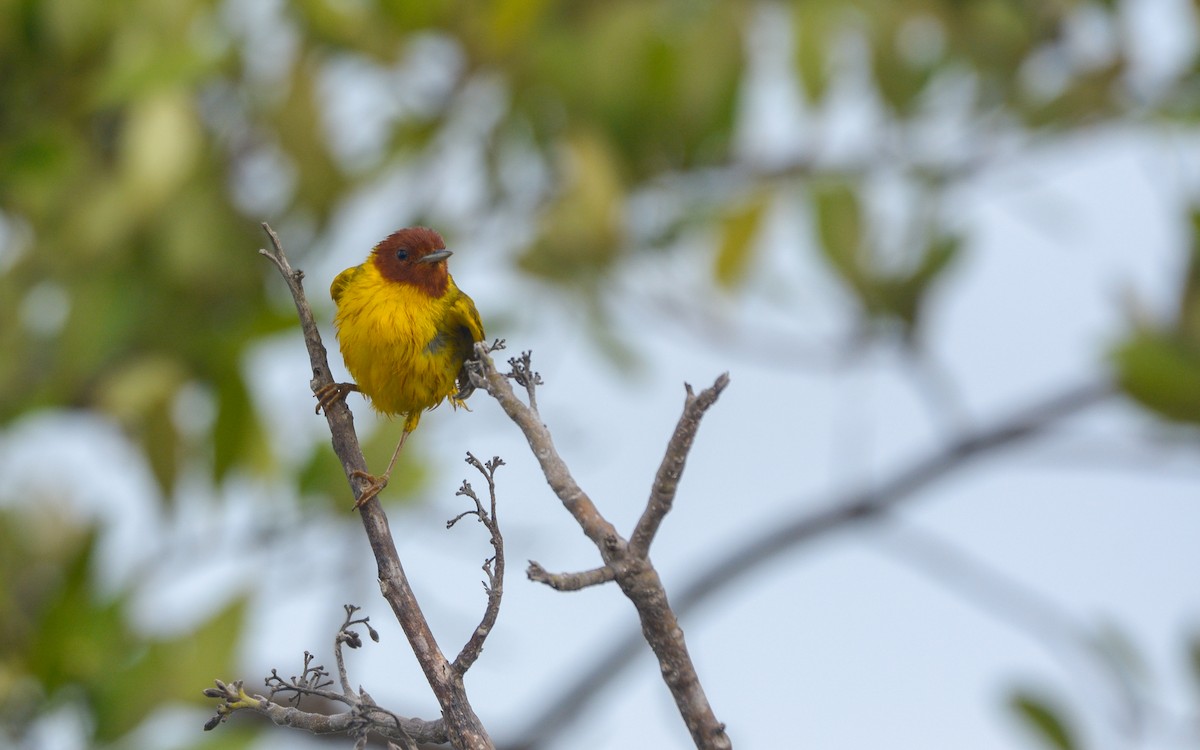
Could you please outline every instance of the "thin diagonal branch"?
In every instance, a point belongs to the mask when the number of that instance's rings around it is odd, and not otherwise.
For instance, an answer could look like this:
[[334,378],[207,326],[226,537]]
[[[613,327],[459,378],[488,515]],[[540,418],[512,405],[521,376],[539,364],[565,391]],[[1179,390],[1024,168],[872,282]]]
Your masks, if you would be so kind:
[[695,395],[690,384],[685,384],[686,398],[683,412],[668,445],[663,459],[654,481],[646,507],[631,536],[630,553],[643,558],[648,555],[650,546],[663,520],[672,507],[678,486],[701,419],[708,408],[712,406],[729,383],[729,373],[722,373],[711,387]]
[[489,580],[484,585],[487,595],[487,603],[481,621],[452,664],[452,668],[460,675],[464,675],[481,654],[485,642],[497,620],[503,594],[503,580],[505,565],[504,542],[499,528],[494,473],[505,462],[497,456],[484,463],[468,452],[466,461],[480,472],[488,483],[490,510],[486,509],[469,483],[464,480],[462,487],[456,494],[469,497],[474,503],[476,509],[459,515],[447,522],[447,529],[452,527],[466,515],[475,515],[489,532],[494,555],[484,562],[482,568]]
[[[883,517],[886,512],[906,501],[918,498],[918,493],[931,485],[1001,451],[1044,435],[1049,429],[1110,399],[1115,392],[1111,383],[1104,381],[1076,384],[1036,402],[989,427],[970,432],[908,465],[873,489],[844,494],[815,511],[801,511],[789,520],[773,519],[766,527],[724,554],[699,566],[702,570],[674,599],[675,613],[684,617],[747,575],[783,555],[834,532]],[[583,708],[635,661],[641,650],[640,635],[634,632],[613,640],[589,667],[579,672],[573,685],[558,688],[556,701],[549,703],[514,742],[504,743],[505,750],[538,750],[585,712]]]
[[[480,750],[494,747],[486,731],[470,705],[460,674],[454,672],[438,645],[404,571],[383,508],[375,497],[362,506],[360,516],[376,560],[381,591],[391,607],[442,710],[451,743],[457,748]],[[272,248],[258,251],[273,262],[287,282],[297,309],[313,375],[310,384],[314,393],[334,383],[330,373],[326,351],[302,286],[303,272],[291,268],[279,238],[265,222],[262,227],[271,240]],[[344,400],[336,399],[324,409],[334,448],[357,500],[368,485],[367,480],[355,481],[355,477],[366,475],[367,468],[353,424],[353,417]]]
[[[480,365],[471,375],[477,379],[476,386],[486,389],[523,432],[551,488],[588,537],[606,554],[605,550],[615,546],[624,547],[625,541],[600,513],[590,498],[575,481],[568,468],[557,452],[548,429],[542,422],[538,413],[517,398],[506,376],[497,371],[488,354],[488,347],[482,343],[476,343],[476,355]],[[513,358],[514,373],[509,374],[528,390],[536,385],[534,378],[524,376],[529,372],[527,359],[524,369],[520,367],[522,360]]]

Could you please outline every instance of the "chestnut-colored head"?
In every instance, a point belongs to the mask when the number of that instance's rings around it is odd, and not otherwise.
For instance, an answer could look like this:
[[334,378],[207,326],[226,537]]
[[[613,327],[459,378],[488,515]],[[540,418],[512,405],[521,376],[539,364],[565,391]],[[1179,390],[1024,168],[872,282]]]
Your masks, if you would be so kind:
[[424,227],[412,227],[397,230],[373,248],[371,259],[384,278],[417,287],[432,297],[440,297],[446,290],[449,278],[446,260],[452,253],[445,249],[444,239],[435,231]]

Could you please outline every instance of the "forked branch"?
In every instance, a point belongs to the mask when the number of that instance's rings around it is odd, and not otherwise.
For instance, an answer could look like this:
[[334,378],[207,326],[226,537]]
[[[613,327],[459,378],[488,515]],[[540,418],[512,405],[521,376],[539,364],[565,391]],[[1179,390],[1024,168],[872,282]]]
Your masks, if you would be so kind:
[[[713,386],[695,397],[688,387],[689,398],[651,493],[651,499],[635,533],[641,538],[640,551],[617,532],[577,483],[555,448],[549,432],[536,409],[536,388],[542,380],[532,369],[528,351],[510,361],[512,371],[504,375],[498,371],[481,343],[476,349],[479,363],[472,374],[475,386],[486,390],[523,432],[547,480],[566,510],[574,517],[587,537],[595,544],[604,565],[578,574],[551,574],[532,561],[527,572],[530,578],[561,590],[574,590],[614,580],[637,610],[644,637],[658,659],[661,672],[697,748],[720,750],[733,747],[722,723],[717,720],[695,670],[683,634],[659,576],[647,554],[649,544],[674,500],[676,489],[701,416],[728,383],[728,375],[722,375]],[[522,402],[513,391],[510,380],[524,387],[530,403]]]

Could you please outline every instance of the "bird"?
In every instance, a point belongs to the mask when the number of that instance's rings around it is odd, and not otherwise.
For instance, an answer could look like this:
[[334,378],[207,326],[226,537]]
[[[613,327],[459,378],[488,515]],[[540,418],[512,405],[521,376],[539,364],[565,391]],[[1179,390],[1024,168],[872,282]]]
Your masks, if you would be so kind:
[[385,487],[406,440],[419,424],[422,414],[447,400],[457,409],[474,390],[466,366],[474,357],[474,344],[485,339],[480,315],[472,299],[458,288],[448,270],[447,259],[453,254],[437,231],[420,226],[398,229],[374,246],[364,263],[341,271],[331,284],[330,293],[336,307],[334,322],[343,359],[354,383],[334,383],[317,390],[317,412],[356,390],[364,394],[378,413],[403,418],[403,432],[384,474],[378,477],[358,470],[351,474],[369,480],[354,507],[359,509]]

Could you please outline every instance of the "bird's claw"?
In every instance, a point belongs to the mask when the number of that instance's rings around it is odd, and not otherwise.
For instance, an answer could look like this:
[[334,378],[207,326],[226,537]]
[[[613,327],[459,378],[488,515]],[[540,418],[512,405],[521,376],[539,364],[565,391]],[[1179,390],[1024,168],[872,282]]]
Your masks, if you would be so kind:
[[353,507],[354,511],[360,509],[368,502],[379,494],[388,484],[388,476],[377,476],[361,470],[353,470],[350,475],[350,479],[364,479],[368,483],[356,501]]
[[359,390],[357,385],[353,383],[333,383],[323,386],[313,393],[318,400],[315,410],[316,415],[320,413],[338,400],[344,400],[350,392]]

